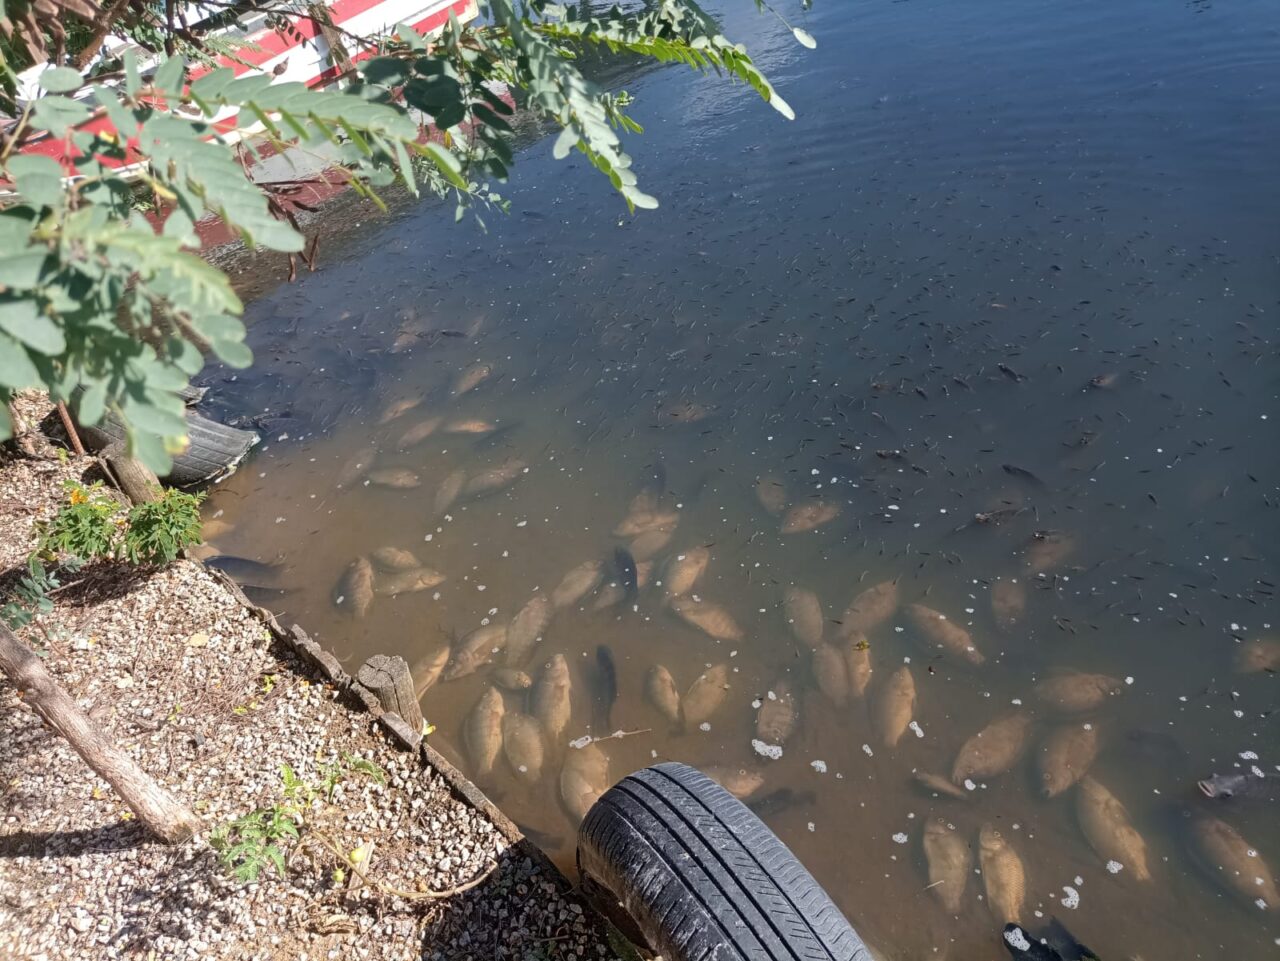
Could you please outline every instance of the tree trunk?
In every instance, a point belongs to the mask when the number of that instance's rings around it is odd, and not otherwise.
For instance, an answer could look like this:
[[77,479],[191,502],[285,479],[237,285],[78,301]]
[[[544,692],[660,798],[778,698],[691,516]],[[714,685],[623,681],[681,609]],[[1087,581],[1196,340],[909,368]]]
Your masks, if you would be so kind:
[[201,825],[194,813],[177,801],[100,732],[48,672],[39,658],[4,625],[0,623],[0,668],[18,689],[24,700],[46,723],[62,736],[96,773],[109,783],[143,823],[154,833],[169,843],[180,843],[190,838]]
[[135,458],[128,456],[122,445],[112,444],[100,452],[109,467],[116,485],[129,499],[134,505],[158,500],[162,495],[160,483],[155,473]]

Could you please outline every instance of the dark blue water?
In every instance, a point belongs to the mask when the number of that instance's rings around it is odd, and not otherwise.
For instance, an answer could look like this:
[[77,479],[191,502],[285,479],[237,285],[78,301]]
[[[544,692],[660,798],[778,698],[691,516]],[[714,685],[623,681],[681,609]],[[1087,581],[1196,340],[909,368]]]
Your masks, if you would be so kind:
[[[696,593],[727,608],[745,636],[718,642],[678,620],[651,586],[632,609],[592,610],[598,594],[556,615],[528,667],[565,652],[573,675],[573,715],[564,739],[600,731],[595,648],[609,646],[619,669],[610,727],[649,732],[603,743],[615,778],[660,756],[759,771],[767,818],[888,958],[993,958],[1003,950],[975,873],[953,918],[927,889],[921,826],[941,815],[975,847],[982,822],[1001,827],[1027,866],[1025,924],[1057,914],[1103,957],[1263,958],[1277,953],[1278,916],[1219,886],[1194,857],[1194,818],[1216,815],[1246,838],[1261,876],[1280,865],[1276,792],[1219,803],[1199,795],[1197,778],[1253,768],[1279,776],[1275,674],[1235,670],[1245,643],[1277,639],[1277,257],[1280,253],[1280,12],[1273,3],[818,3],[796,19],[819,40],[810,52],[750,3],[722,5],[726,34],[743,39],[799,116],[788,124],[743,87],[669,68],[623,72],[646,135],[631,144],[641,182],[663,206],[634,218],[583,161],[554,162],[548,141],[528,148],[510,185],[511,216],[488,215],[485,234],[428,205],[359,228],[360,209],[344,206],[319,225],[331,258],[323,270],[250,306],[257,365],[224,401],[239,413],[270,412],[266,450],[211,497],[219,549],[284,562],[295,585],[287,612],[344,655],[397,651],[413,661],[485,622],[502,623],[571,568],[627,543],[610,533],[661,464],[663,505],[680,518],[658,560],[706,544],[712,557]],[[1090,773],[1122,801],[1147,846],[1152,881],[1108,871],[1079,828],[1074,790],[1043,800],[1033,758],[1057,722],[1034,704],[1033,686],[1065,668],[1114,675],[1124,691],[1075,723],[1097,725],[1100,749]],[[856,591],[893,577],[905,602],[921,601],[966,627],[987,658],[981,667],[957,666],[920,645],[903,611],[870,633],[873,674],[867,700],[836,708],[818,692],[808,650],[793,638],[780,608],[787,587],[812,589],[823,602],[827,643]],[[1018,707],[1036,712],[1028,756],[960,801],[931,798],[911,782],[914,769],[948,772],[961,743],[990,720]],[[331,587],[354,558],[388,544],[408,549],[449,578],[436,590],[375,600],[363,619],[332,603]],[[705,731],[672,732],[643,698],[643,677],[660,662],[684,689],[711,663],[731,665],[729,692]],[[520,822],[562,839],[556,858],[572,863],[572,828],[558,793],[559,743],[540,783],[528,789],[503,764],[481,785]],[[490,681],[485,671],[430,688],[422,700],[440,748],[470,770],[461,721]],[[756,755],[753,703],[784,680],[797,691],[801,718],[778,761]],[[874,719],[885,679],[905,662],[915,675],[917,735],[883,748]],[[821,499],[840,513],[813,533],[785,535],[754,493],[764,475],[780,480],[790,505]],[[510,488],[434,510],[441,484],[519,459],[529,467]],[[1014,577],[1028,594],[1022,620],[1001,632],[990,611],[990,583]],[[361,447],[375,468],[404,467],[421,485],[398,490],[339,475]],[[405,431],[435,417],[487,419],[494,436],[437,433],[401,451]],[[479,363],[494,373],[460,399],[449,394],[459,372]],[[1031,571],[1026,560],[1047,537],[1063,555]],[[1007,509],[1005,524],[975,524],[974,514]],[[383,423],[396,401],[418,405]]]

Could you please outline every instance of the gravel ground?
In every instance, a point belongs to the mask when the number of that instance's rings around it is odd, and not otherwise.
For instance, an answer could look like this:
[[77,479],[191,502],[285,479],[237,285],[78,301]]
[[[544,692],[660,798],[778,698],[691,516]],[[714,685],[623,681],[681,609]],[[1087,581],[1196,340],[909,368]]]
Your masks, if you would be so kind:
[[[602,925],[537,853],[456,794],[441,772],[393,746],[373,719],[301,661],[217,579],[196,562],[180,561],[163,570],[136,575],[109,564],[83,569],[58,596],[56,609],[23,632],[29,642],[48,651],[47,667],[103,730],[201,818],[207,829],[180,847],[153,842],[114,793],[0,680],[0,958],[169,958],[304,959],[355,958],[503,959],[585,961],[614,957]],[[298,804],[302,841],[287,844],[284,877],[268,866],[254,884],[233,879],[207,844],[208,829],[257,809],[287,803],[280,770],[285,763],[320,793]],[[60,501],[63,479],[83,476],[92,460],[18,459],[0,465],[0,591],[11,583],[33,542],[32,524]],[[347,867],[337,880],[338,855],[372,843],[365,884]],[[322,786],[326,764],[346,768],[329,797]]]

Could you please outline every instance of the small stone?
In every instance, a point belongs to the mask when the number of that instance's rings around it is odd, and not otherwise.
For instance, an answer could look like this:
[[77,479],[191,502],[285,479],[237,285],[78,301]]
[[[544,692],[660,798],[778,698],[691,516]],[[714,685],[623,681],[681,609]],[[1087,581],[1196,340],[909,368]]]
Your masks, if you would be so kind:
[[93,921],[89,917],[82,915],[78,915],[71,918],[68,923],[71,928],[75,931],[82,934],[90,930],[93,925]]

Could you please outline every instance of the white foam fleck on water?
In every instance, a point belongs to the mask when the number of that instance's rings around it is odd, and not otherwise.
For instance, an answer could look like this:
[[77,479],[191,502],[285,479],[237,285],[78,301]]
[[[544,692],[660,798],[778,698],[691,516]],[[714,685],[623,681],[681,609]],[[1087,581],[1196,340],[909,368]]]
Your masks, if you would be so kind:
[[752,748],[760,755],[773,760],[776,760],[782,757],[783,751],[781,745],[771,745],[759,739],[753,739],[751,742]]
[[814,760],[810,762],[810,766],[818,773],[822,774],[827,772],[827,766],[825,761],[819,760]]
[[1014,949],[1018,951],[1028,951],[1031,947],[1031,943],[1020,928],[1014,927],[1005,931],[1003,936],[1009,945]]
[[1238,756],[1243,760],[1257,760],[1259,756],[1255,751],[1242,751]]
[[907,834],[903,832],[897,832],[892,836],[892,840],[896,843],[901,844],[906,844],[909,839]]
[[924,734],[923,730],[917,721],[912,720],[908,725],[909,729],[913,731],[918,738],[923,738]]
[[708,732],[711,730],[711,726],[709,722],[704,721],[699,725],[699,729],[704,732]]
[[593,739],[590,735],[585,735],[569,742],[569,747],[576,749],[582,749],[591,743]]
[[869,744],[864,743],[862,746],[862,750],[869,756],[874,756],[872,749]]
[[977,786],[975,782],[968,778],[966,778],[963,784],[966,790],[971,791],[975,791]]
[[814,822],[808,822],[807,827],[808,831],[812,833],[816,831],[816,826]]
[[1061,901],[1062,907],[1073,910],[1078,908],[1080,903],[1080,896],[1078,890],[1071,886],[1063,886],[1064,895]]
[[752,700],[751,705],[753,709],[758,710],[762,705],[762,701],[758,698]]
[[1113,859],[1108,861],[1106,865],[1106,870],[1113,875],[1119,873],[1124,867],[1122,863]]

